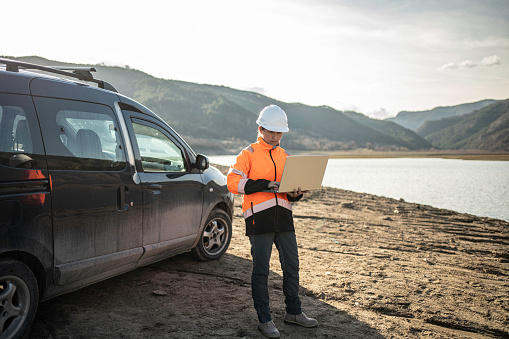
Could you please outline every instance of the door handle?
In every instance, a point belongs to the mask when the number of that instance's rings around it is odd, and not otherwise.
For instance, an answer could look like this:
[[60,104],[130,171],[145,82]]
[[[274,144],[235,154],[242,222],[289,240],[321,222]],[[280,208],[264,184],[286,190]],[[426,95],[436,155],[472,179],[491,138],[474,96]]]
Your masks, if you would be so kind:
[[162,185],[160,184],[151,184],[147,186],[151,194],[157,195],[161,193]]
[[120,211],[126,211],[128,208],[130,203],[132,206],[132,202],[129,201],[129,189],[126,187],[122,186],[117,189],[117,209]]

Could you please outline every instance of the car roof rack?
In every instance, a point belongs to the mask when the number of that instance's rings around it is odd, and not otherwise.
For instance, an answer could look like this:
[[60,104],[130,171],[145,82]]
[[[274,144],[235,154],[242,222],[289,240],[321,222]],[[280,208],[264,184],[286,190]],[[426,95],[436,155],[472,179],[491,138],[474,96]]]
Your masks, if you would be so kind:
[[4,58],[0,58],[0,64],[6,64],[6,71],[15,72],[19,72],[19,69],[34,69],[65,76],[73,77],[78,79],[82,81],[91,82],[98,84],[98,87],[104,89],[109,90],[115,92],[119,92],[111,84],[105,81],[94,78],[91,72],[96,72],[96,69],[93,67],[71,67],[49,66],[44,66],[10,59]]

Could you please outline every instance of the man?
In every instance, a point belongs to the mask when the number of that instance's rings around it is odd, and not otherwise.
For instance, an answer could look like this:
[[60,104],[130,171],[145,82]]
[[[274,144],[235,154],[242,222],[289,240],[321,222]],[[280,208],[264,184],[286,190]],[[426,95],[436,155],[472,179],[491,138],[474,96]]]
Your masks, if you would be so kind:
[[261,111],[257,120],[258,128],[258,136],[257,141],[246,148],[237,156],[236,163],[231,166],[227,178],[228,188],[233,194],[242,194],[242,205],[246,226],[246,234],[250,239],[253,264],[251,281],[252,295],[259,322],[258,327],[267,338],[278,338],[280,334],[272,320],[269,305],[268,279],[270,258],[273,244],[278,248],[283,277],[283,291],[285,295],[286,312],[285,323],[297,324],[306,327],[315,327],[319,324],[315,319],[309,318],[302,312],[299,294],[299,262],[297,245],[293,221],[291,202],[299,201],[304,195],[299,186],[290,193],[278,193],[274,191],[279,186],[286,158],[289,154],[279,145],[284,132],[289,132],[286,113],[279,107],[274,104],[266,107]]

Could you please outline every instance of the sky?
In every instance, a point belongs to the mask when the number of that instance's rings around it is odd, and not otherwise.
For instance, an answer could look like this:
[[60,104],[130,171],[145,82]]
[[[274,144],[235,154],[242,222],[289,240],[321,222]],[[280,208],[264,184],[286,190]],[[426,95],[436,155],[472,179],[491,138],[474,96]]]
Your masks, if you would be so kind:
[[509,99],[509,0],[209,0],[149,0],[141,1],[121,0],[54,1],[24,0],[8,15],[3,12],[1,22],[4,29],[0,43],[0,55],[16,57],[34,55],[57,61],[127,66],[160,78],[226,86],[242,90],[254,91],[284,102],[297,102],[314,106],[327,105],[339,110],[353,110],[378,119],[394,116],[401,111],[417,111],[478,101],[484,99]]

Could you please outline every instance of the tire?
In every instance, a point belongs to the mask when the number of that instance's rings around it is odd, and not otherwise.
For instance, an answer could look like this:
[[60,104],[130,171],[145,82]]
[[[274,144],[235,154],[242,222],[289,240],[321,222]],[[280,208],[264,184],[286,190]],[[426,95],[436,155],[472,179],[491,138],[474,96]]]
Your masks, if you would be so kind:
[[0,259],[0,339],[22,338],[26,336],[33,320],[35,316],[39,300],[39,295],[37,282],[35,276],[28,266],[19,261],[11,259]]
[[204,228],[200,236],[200,239],[197,245],[191,252],[194,258],[201,261],[211,261],[220,258],[227,250],[231,241],[232,231],[232,222],[228,214],[224,211],[220,209],[213,209],[207,220]]

